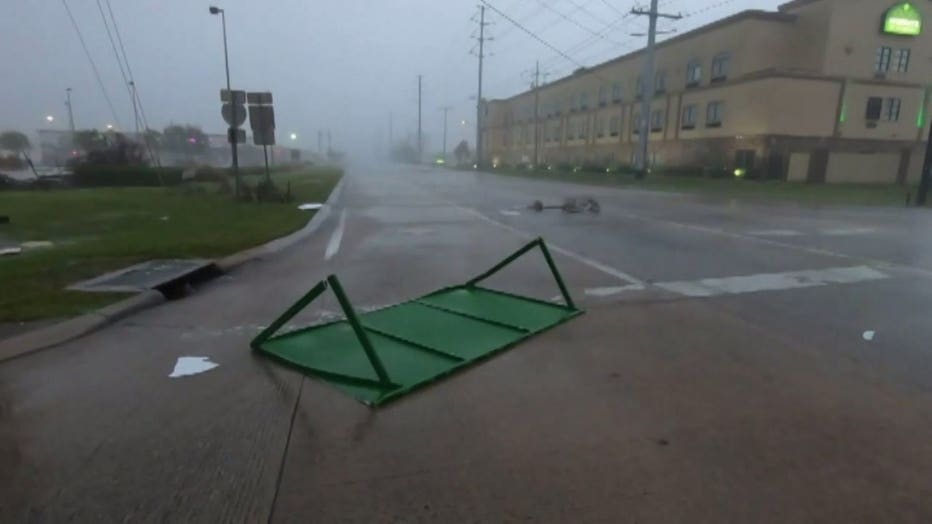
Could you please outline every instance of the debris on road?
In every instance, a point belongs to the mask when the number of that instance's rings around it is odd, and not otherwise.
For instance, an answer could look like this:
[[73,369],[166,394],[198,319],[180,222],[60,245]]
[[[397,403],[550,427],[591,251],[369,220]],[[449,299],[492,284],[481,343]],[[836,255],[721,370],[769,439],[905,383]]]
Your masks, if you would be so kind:
[[317,210],[323,207],[323,203],[305,203],[298,206],[299,211],[300,210]]
[[545,205],[541,200],[535,200],[528,208],[537,212],[541,212],[546,209],[559,209],[566,213],[579,213],[588,212],[597,215],[600,211],[600,205],[593,197],[567,197],[561,205]]
[[194,375],[209,371],[219,366],[219,364],[210,361],[209,357],[179,357],[172,372],[168,378],[176,378]]
[[0,256],[6,256],[17,255],[22,252],[22,248],[18,246],[7,246],[3,247],[0,247]]
[[[493,354],[507,349],[582,313],[574,304],[543,240],[538,237],[486,272],[464,284],[445,288],[400,304],[366,312],[358,312],[348,300],[335,274],[321,281],[250,343],[255,351],[302,369],[309,375],[316,376],[369,406],[377,406]],[[563,304],[551,304],[530,298],[485,288],[477,285],[534,248],[539,248],[561,293]],[[346,318],[340,321],[314,325],[294,331],[279,332],[283,326],[328,289],[332,290]]]

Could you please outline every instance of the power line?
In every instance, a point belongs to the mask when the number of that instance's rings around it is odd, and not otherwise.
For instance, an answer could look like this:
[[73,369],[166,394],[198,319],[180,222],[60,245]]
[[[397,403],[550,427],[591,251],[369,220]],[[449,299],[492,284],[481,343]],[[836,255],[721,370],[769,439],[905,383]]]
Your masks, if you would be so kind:
[[602,3],[618,14],[623,14],[623,11],[622,11],[611,4],[606,0],[601,0]]
[[695,11],[688,12],[683,14],[684,17],[689,17],[722,7],[732,3],[737,0],[722,0],[718,2],[708,5],[702,8]]
[[90,64],[99,87],[117,126],[122,127],[111,99],[105,87],[98,69],[87,46],[79,27],[66,0],[62,0],[63,5],[76,32],[85,54]]
[[132,92],[124,65],[114,39],[100,0],[96,0],[97,7],[104,25],[106,33],[118,65],[124,85],[131,99],[134,99]]
[[481,0],[481,3],[515,26],[546,47],[564,58],[568,61],[580,67],[584,67],[584,66],[565,53],[548,42],[497,8],[486,0]]
[[[618,44],[604,35],[604,34],[590,28],[580,23],[576,20],[557,10],[548,4],[545,3],[545,0],[537,0],[539,3],[565,20],[596,37],[603,39],[610,42]],[[577,9],[582,9],[582,7],[577,4]]]

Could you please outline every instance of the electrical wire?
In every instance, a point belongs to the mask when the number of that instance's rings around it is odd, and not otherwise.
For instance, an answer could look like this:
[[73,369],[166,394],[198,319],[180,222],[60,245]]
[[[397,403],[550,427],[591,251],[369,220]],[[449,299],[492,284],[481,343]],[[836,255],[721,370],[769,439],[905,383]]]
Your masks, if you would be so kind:
[[90,64],[95,77],[102,94],[107,104],[116,125],[122,127],[111,99],[102,80],[100,73],[87,46],[76,20],[66,0],[61,1],[75,30],[85,54]]
[[562,18],[567,21],[586,32],[596,37],[614,43],[618,44],[605,36],[605,35],[582,24],[575,19],[559,11],[545,2],[544,0],[536,0],[542,5]]

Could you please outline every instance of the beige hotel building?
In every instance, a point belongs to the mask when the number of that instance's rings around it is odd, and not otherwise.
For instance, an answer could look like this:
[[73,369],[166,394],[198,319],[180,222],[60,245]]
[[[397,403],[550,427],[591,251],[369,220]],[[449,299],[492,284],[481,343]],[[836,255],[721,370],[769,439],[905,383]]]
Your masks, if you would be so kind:
[[745,169],[761,177],[818,183],[899,183],[919,180],[929,125],[930,87],[932,83],[932,24],[932,0],[795,0],[780,6],[776,12],[751,9],[661,42],[656,47],[656,75],[646,83],[641,77],[645,51],[636,51],[553,82],[503,100],[490,100],[484,104],[482,129],[485,163],[532,164],[537,150],[539,163],[613,167],[631,165],[637,149],[641,100],[645,90],[651,99],[649,119],[649,159],[654,169]]

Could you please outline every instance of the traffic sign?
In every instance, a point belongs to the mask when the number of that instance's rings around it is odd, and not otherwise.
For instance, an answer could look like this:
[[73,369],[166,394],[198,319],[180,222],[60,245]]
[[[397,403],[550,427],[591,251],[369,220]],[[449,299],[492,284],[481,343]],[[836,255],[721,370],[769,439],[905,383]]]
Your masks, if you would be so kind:
[[248,104],[253,105],[273,105],[273,100],[271,92],[248,92],[247,95],[247,100]]
[[[247,115],[246,107],[240,104],[234,104],[224,103],[221,112],[223,118],[228,125],[235,127],[240,127],[245,122]],[[234,107],[235,109],[235,120],[234,117]]]
[[[232,96],[234,103],[241,104],[246,104],[246,94],[244,90],[232,90],[233,96]],[[221,102],[228,103],[231,101],[230,91],[226,89],[221,89],[220,94],[220,98]]]
[[236,143],[245,143],[246,139],[246,131],[242,129],[228,128],[228,142],[233,143],[235,135]]

